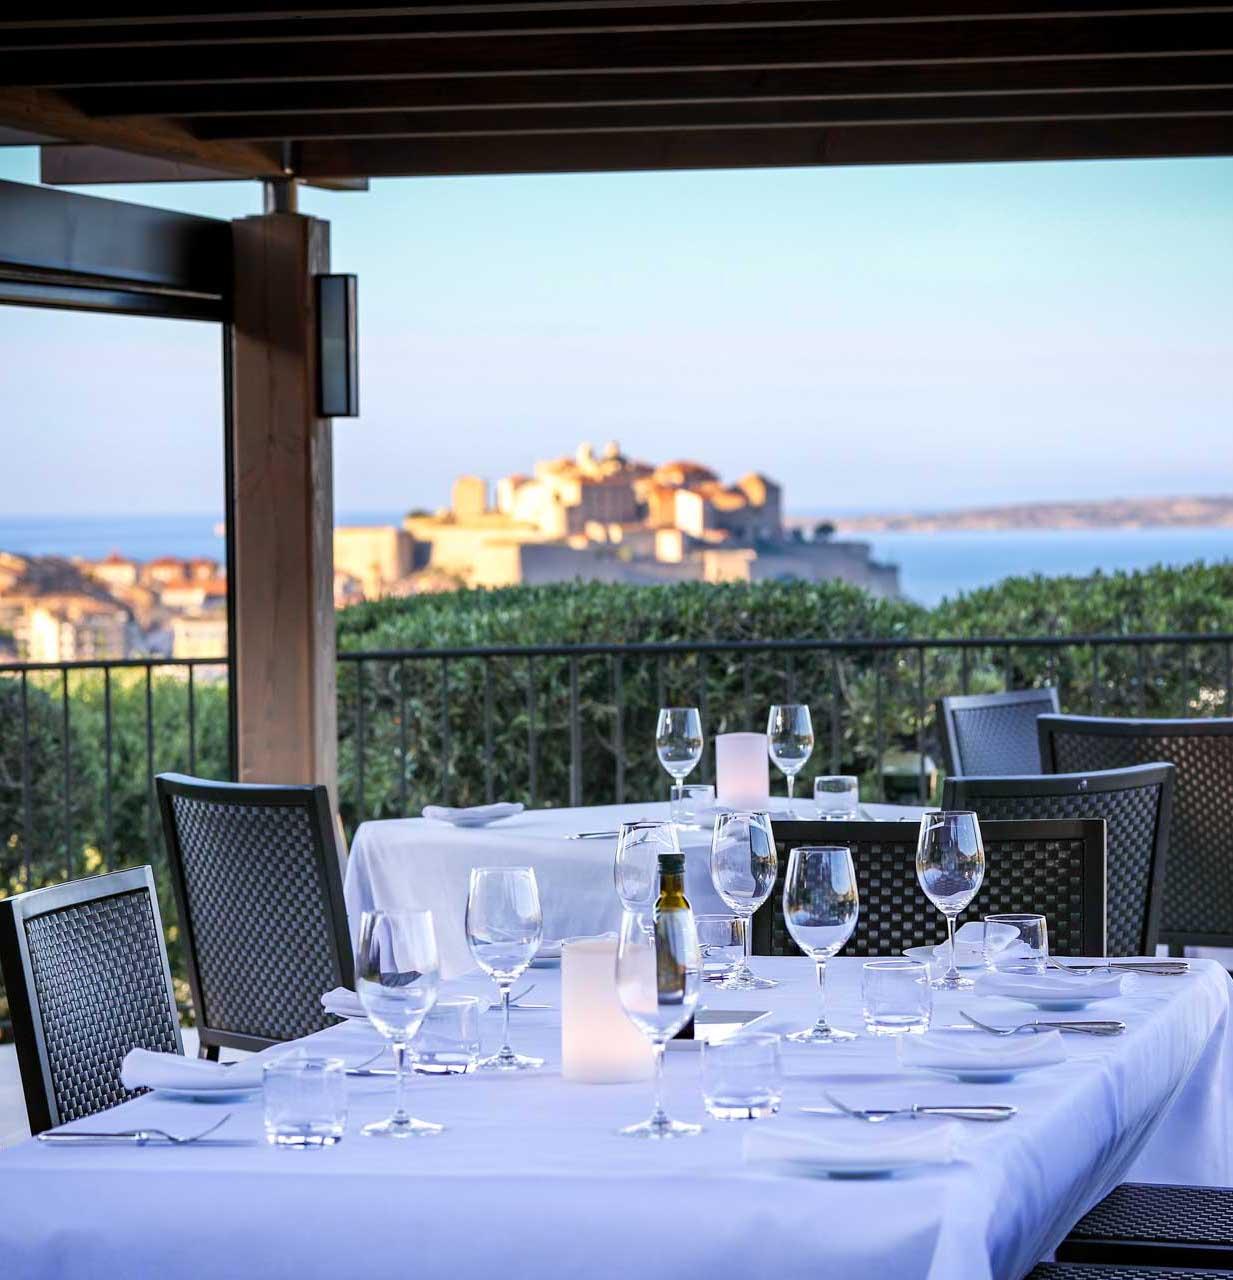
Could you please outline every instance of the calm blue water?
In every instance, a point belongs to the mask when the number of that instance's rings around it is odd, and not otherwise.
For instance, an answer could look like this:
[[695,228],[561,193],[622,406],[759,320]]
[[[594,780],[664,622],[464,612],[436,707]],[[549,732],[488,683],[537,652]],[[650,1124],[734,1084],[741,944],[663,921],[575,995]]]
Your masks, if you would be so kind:
[[[991,584],[1007,576],[1039,573],[1047,576],[1145,568],[1156,565],[1233,559],[1233,528],[1188,529],[1158,528],[1133,530],[970,532],[853,535],[870,541],[878,558],[900,564],[904,593],[925,604],[934,604],[945,596]],[[0,551],[100,558],[113,551],[142,560],[161,555],[224,557],[223,539],[213,532],[222,515],[202,514],[189,515],[0,517]],[[388,511],[339,511],[338,523],[398,523],[402,514]]]

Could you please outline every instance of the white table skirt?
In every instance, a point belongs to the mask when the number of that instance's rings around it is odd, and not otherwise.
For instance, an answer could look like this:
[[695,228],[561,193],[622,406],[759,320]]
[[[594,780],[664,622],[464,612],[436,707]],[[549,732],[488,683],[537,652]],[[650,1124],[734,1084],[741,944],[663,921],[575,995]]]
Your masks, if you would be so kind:
[[[570,833],[615,830],[622,821],[669,816],[666,802],[568,809],[532,810],[483,828],[465,829],[417,818],[362,823],[352,843],[345,881],[346,904],[354,944],[362,912],[376,908],[419,908],[433,911],[445,978],[465,973],[473,964],[466,943],[464,923],[469,872],[474,866],[529,865],[535,868],[540,891],[545,938],[594,935],[619,929],[621,907],[613,886],[614,839],[568,840]],[[710,831],[683,831],[680,838],[686,858],[687,894],[696,913],[729,913],[712,886],[709,869]],[[871,819],[919,815],[920,809],[870,804],[864,808]],[[807,802],[797,802],[803,816],[812,806]]]
[[[755,1123],[815,1125],[859,1143],[869,1130],[853,1121],[790,1115],[829,1087],[853,1103],[990,1101],[1014,1103],[1021,1113],[1006,1125],[960,1125],[960,1163],[943,1170],[876,1182],[839,1182],[772,1175],[744,1167],[738,1155],[745,1126],[708,1120],[701,1105],[696,1050],[670,1053],[667,1070],[669,1109],[707,1126],[700,1138],[649,1145],[615,1136],[617,1126],[646,1116],[650,1085],[583,1086],[561,1080],[556,1012],[515,1014],[515,1046],[547,1052],[548,1068],[519,1078],[417,1078],[409,1092],[413,1112],[449,1125],[443,1136],[407,1144],[364,1139],[357,1128],[390,1110],[388,1080],[351,1081],[351,1125],[342,1144],[328,1151],[298,1152],[265,1147],[160,1149],[44,1148],[31,1142],[0,1154],[3,1274],[18,1280],[114,1275],[129,1280],[245,1275],[281,1280],[362,1275],[368,1280],[530,1280],[537,1277],[662,1280],[709,1276],[799,1280],[844,1276],[891,1280],[1015,1280],[1052,1249],[1082,1212],[1126,1176],[1210,1184],[1229,1181],[1231,1070],[1228,978],[1216,964],[1201,961],[1186,979],[1143,979],[1100,1012],[1125,1019],[1131,1030],[1117,1040],[1066,1038],[1069,1061],[1006,1085],[960,1085],[898,1069],[892,1044],[865,1038],[840,1048],[787,1047],[788,1085],[782,1117]],[[145,1096],[106,1116],[107,1126],[156,1125],[188,1133],[229,1109],[233,1136],[258,1135],[260,1101],[209,1107]],[[799,1027],[816,1012],[812,967],[805,959],[756,959],[785,985],[766,993],[706,993],[709,1004],[772,1008],[779,1029]],[[857,1027],[860,961],[838,959],[831,969],[831,1016],[837,1024]],[[349,1024],[313,1036],[318,1046],[357,1061],[371,1052],[376,1036],[366,1024]],[[1024,1006],[968,995],[940,997],[937,1018],[946,1023],[971,1002],[992,1017],[1024,1012]],[[557,973],[539,970],[537,995],[556,1002]],[[499,1017],[484,1016],[487,1047],[495,1047]]]

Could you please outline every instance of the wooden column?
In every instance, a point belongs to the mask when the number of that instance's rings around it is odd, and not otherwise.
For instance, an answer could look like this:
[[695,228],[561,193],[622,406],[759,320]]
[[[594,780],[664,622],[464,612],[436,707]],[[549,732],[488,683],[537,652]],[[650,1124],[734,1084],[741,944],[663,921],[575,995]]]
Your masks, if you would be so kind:
[[332,425],[317,415],[314,274],[329,271],[329,227],[327,222],[292,213],[274,213],[234,221],[234,300],[231,449],[233,481],[232,548],[238,776],[241,781],[326,783],[337,806],[337,732],[332,548],[333,526]]

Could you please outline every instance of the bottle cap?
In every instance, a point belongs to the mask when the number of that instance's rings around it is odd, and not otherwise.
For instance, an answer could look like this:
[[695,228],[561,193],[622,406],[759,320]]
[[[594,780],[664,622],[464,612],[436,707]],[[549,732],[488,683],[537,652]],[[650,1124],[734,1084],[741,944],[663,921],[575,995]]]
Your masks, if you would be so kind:
[[683,874],[685,870],[685,856],[681,853],[658,854],[658,866],[660,874]]

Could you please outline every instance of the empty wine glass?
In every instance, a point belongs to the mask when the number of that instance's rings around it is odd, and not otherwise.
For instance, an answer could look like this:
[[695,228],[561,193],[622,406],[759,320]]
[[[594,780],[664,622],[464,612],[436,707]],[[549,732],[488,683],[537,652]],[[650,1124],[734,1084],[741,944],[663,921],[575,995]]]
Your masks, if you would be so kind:
[[363,913],[356,957],[356,990],[361,1002],[377,1032],[391,1042],[396,1062],[396,1096],[394,1113],[385,1120],[366,1125],[361,1132],[368,1136],[391,1137],[429,1136],[440,1133],[444,1126],[412,1118],[404,1108],[406,1049],[436,999],[439,983],[439,960],[431,913],[427,911],[375,911]]
[[790,851],[783,893],[784,923],[797,945],[815,961],[821,1004],[820,1016],[811,1027],[788,1035],[790,1041],[805,1043],[837,1043],[855,1039],[854,1033],[829,1026],[826,1018],[825,991],[826,962],[846,944],[855,928],[859,914],[859,902],[855,871],[850,851],[846,846],[800,846]]
[[931,981],[934,988],[953,990],[973,988],[973,981],[960,976],[955,961],[955,920],[976,895],[983,881],[985,864],[983,844],[977,815],[970,811],[927,810],[921,818],[916,859],[917,878],[924,893],[946,919],[948,940],[948,966],[945,973]]
[[673,1120],[665,1113],[662,1099],[664,1050],[667,1042],[691,1019],[697,1005],[701,980],[701,962],[693,917],[689,911],[667,911],[657,919],[651,909],[623,912],[615,969],[618,997],[628,1017],[651,1042],[655,1060],[655,1107],[649,1120],[619,1130],[624,1135],[655,1140],[695,1135],[701,1131],[701,1126]]
[[768,898],[774,887],[777,870],[777,855],[769,816],[765,812],[738,811],[717,816],[714,827],[710,863],[712,881],[719,896],[740,920],[743,944],[742,958],[716,987],[725,990],[752,990],[778,986],[774,980],[755,975],[748,964],[751,951],[751,920],[754,913]]
[[659,709],[656,731],[656,748],[660,763],[678,786],[692,772],[702,758],[704,743],[700,713],[696,707]]
[[658,893],[658,859],[660,854],[680,852],[676,826],[672,821],[646,820],[620,824],[614,867],[614,881],[617,893],[625,909],[651,908]]
[[509,991],[538,951],[542,938],[542,916],[534,869],[527,867],[484,867],[471,870],[465,924],[468,945],[477,964],[494,979],[500,993],[502,1008],[502,1043],[498,1053],[480,1061],[477,1070],[518,1071],[543,1066],[543,1059],[516,1054],[509,1044]]
[[771,707],[767,727],[768,751],[771,759],[786,777],[788,800],[787,811],[790,816],[794,814],[794,780],[813,752],[814,736],[809,707],[802,704],[776,704]]

